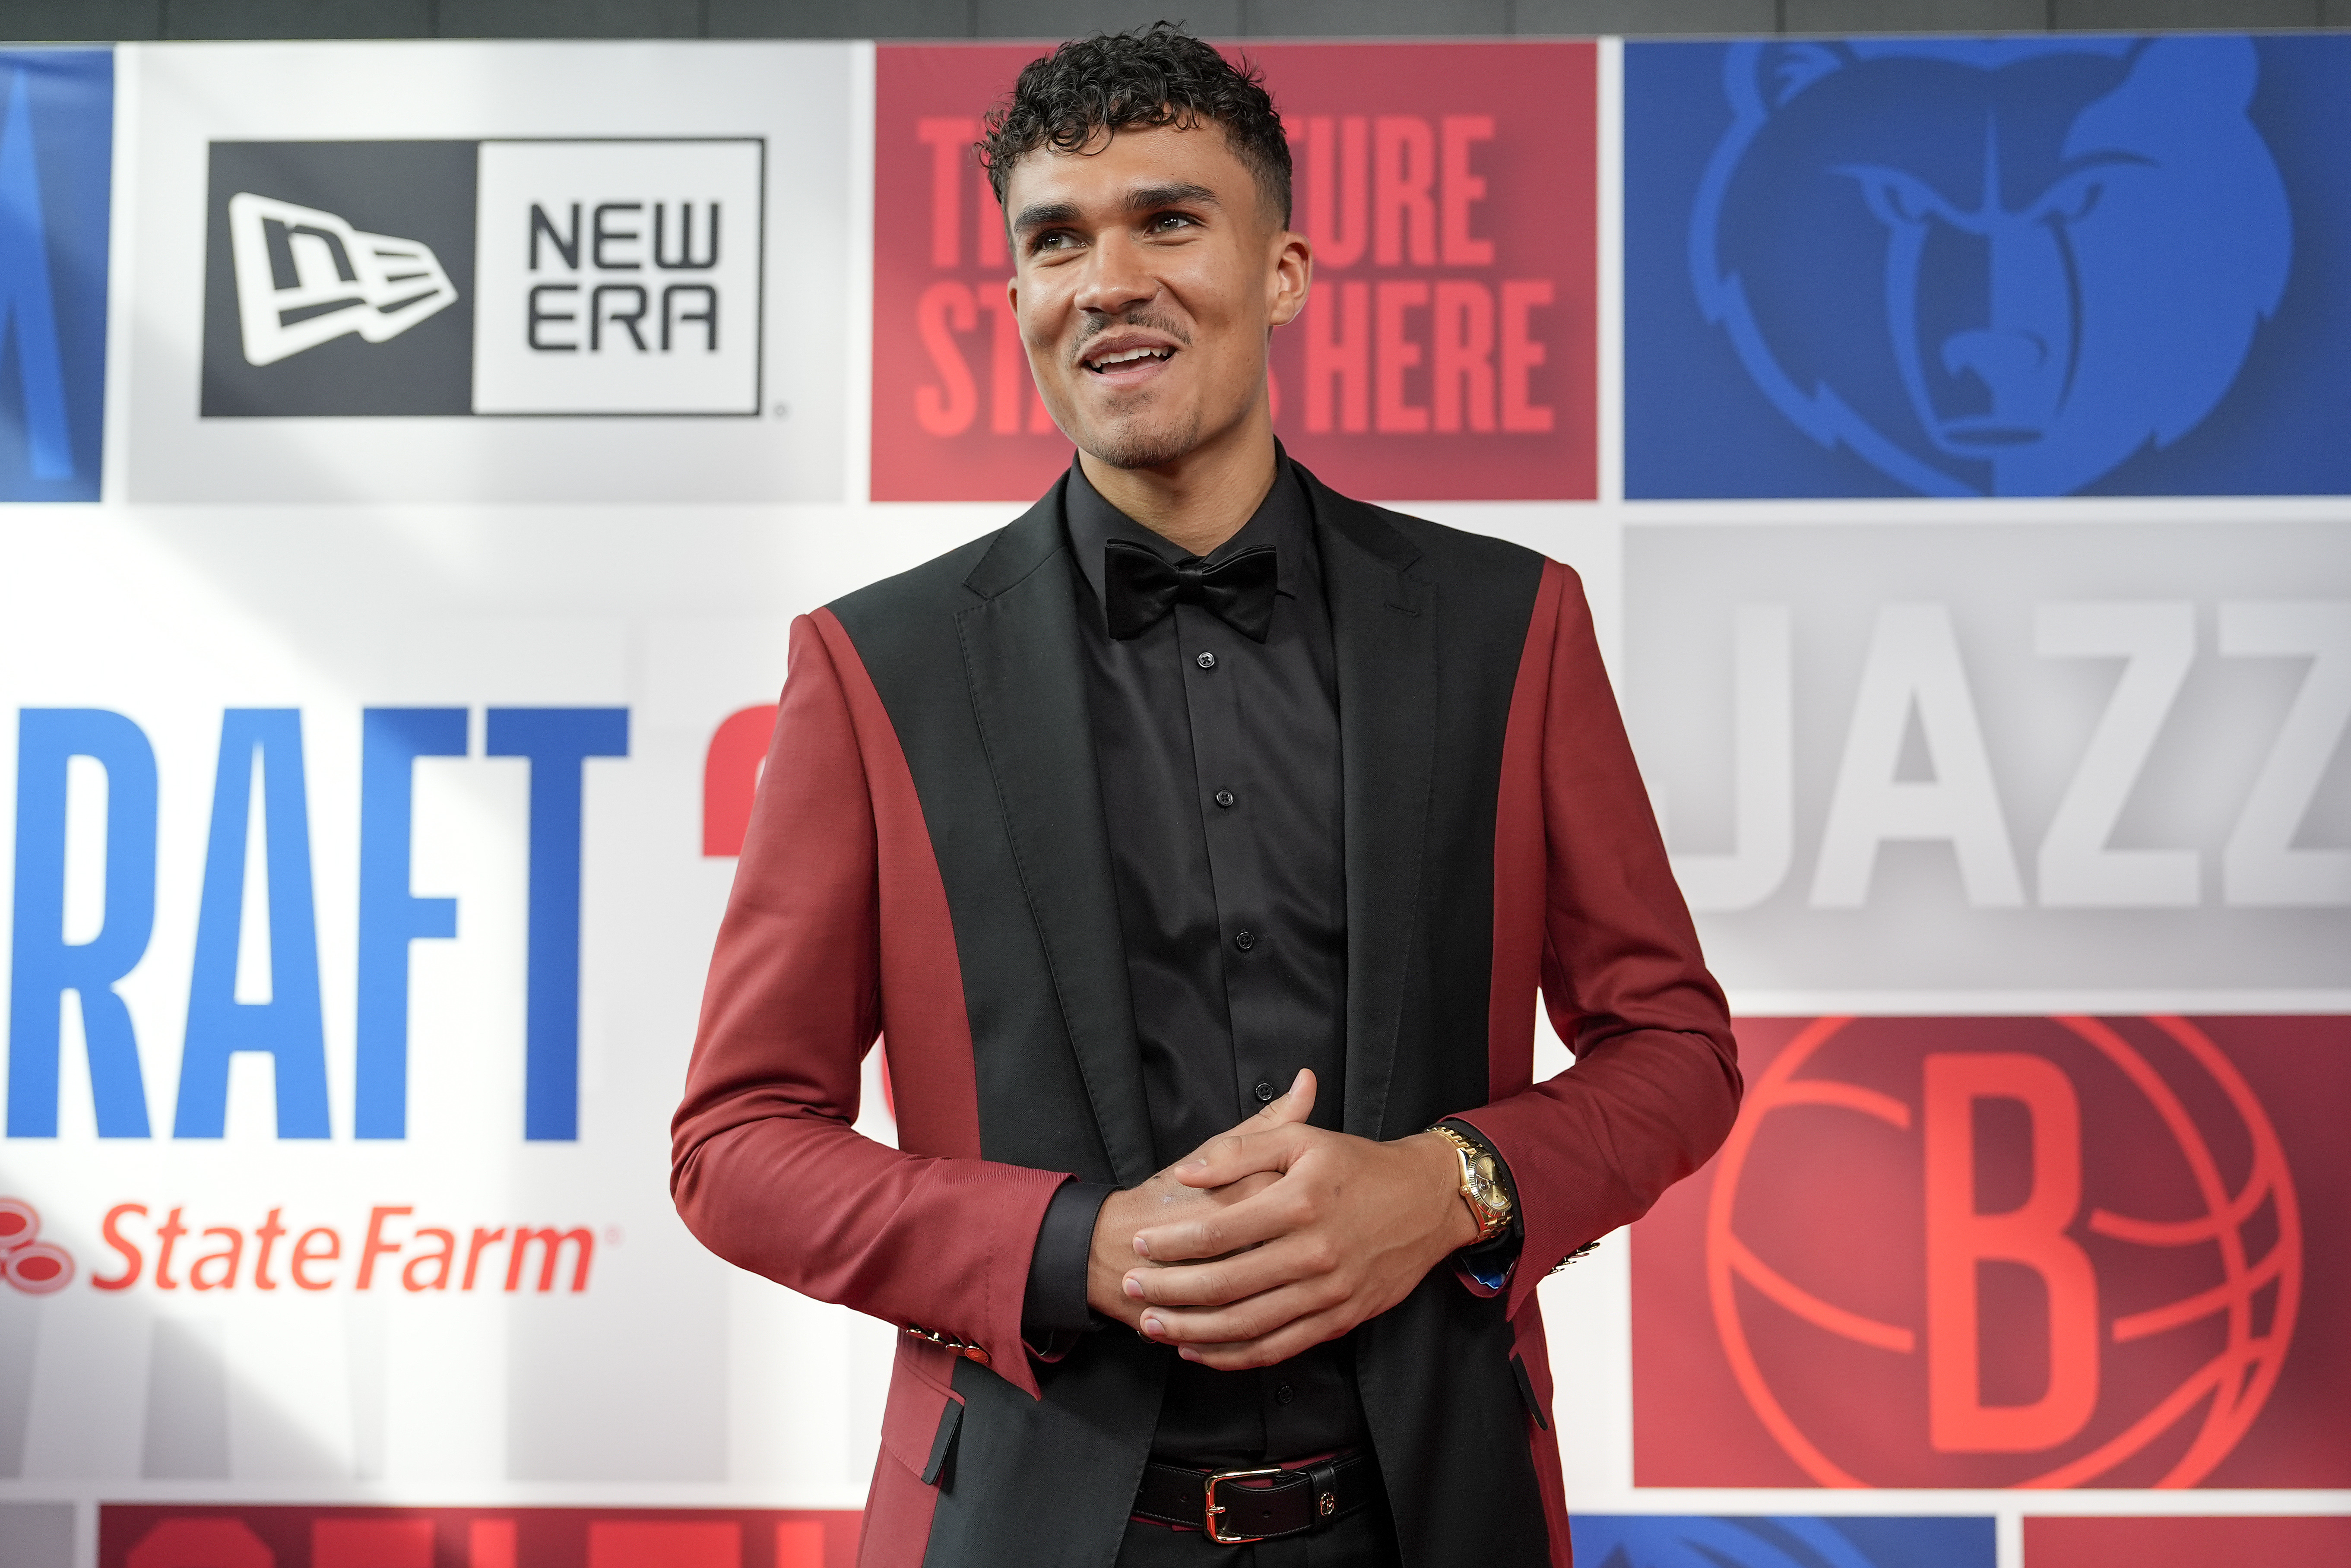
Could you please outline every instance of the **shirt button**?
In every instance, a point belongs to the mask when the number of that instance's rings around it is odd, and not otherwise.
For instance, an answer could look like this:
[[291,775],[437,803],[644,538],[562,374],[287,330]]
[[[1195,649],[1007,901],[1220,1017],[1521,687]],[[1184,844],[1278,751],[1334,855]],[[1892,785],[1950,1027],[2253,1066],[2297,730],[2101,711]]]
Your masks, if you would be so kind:
[[1213,797],[1215,803],[1220,807],[1228,809],[1236,804],[1237,797],[1229,789],[1219,789]]
[[1292,1403],[1295,1397],[1294,1389],[1287,1384],[1279,1386],[1275,1392],[1275,1398],[1278,1404],[1287,1406]]
[[1215,653],[1205,651],[1196,655],[1196,663],[1200,669],[1208,670],[1215,668],[1217,662]]
[[1244,952],[1249,951],[1256,944],[1257,938],[1253,931],[1244,930],[1237,934],[1234,939],[1236,947]]
[[1254,1087],[1253,1093],[1261,1103],[1271,1102],[1275,1096],[1275,1090],[1271,1082],[1260,1081]]

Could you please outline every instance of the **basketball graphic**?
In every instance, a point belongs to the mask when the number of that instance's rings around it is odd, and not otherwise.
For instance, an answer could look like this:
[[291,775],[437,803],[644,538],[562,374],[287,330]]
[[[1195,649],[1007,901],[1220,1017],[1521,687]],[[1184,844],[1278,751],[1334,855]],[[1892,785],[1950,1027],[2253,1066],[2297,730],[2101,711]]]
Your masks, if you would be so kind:
[[[1708,1343],[1739,1410],[1803,1480],[1824,1487],[2181,1488],[2206,1483],[2263,1417],[2305,1314],[2304,1207],[2272,1107],[2205,1025],[2181,1019],[1830,1019],[1804,1022],[1753,1072],[1740,1121],[1698,1192],[1635,1234],[1636,1385],[1646,1383],[1644,1453],[1658,1455],[1669,1440],[1656,1422],[1677,1379],[1639,1345],[1661,1341],[1667,1320]],[[1691,1484],[1695,1476],[1643,1473],[1643,1484]],[[1713,1484],[1756,1484],[1750,1473]]]

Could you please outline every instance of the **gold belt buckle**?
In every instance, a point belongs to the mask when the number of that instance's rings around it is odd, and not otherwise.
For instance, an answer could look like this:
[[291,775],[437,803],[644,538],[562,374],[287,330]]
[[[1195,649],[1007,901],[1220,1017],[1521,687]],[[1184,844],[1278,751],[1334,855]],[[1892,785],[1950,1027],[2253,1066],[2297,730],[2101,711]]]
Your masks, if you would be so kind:
[[1226,1511],[1217,1502],[1217,1488],[1220,1482],[1279,1476],[1286,1473],[1281,1467],[1219,1471],[1207,1476],[1206,1485],[1206,1529],[1209,1541],[1221,1544],[1252,1543],[1270,1538],[1266,1536],[1222,1533],[1218,1522],[1219,1515]]

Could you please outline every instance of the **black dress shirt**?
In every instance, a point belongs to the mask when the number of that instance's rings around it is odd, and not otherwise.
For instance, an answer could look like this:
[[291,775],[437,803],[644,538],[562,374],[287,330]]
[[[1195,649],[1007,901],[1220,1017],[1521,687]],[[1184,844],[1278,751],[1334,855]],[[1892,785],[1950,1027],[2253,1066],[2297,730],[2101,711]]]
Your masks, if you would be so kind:
[[[1311,1124],[1336,1130],[1344,1101],[1345,913],[1338,706],[1333,648],[1310,502],[1286,457],[1255,516],[1207,560],[1268,544],[1278,550],[1278,590],[1270,632],[1259,644],[1197,603],[1184,603],[1132,640],[1111,638],[1102,605],[1106,545],[1129,540],[1177,565],[1193,558],[1115,509],[1072,465],[1065,488],[1068,535],[1078,564],[1092,727],[1155,1154],[1163,1169],[1286,1091],[1300,1068],[1312,1068],[1320,1083]],[[1153,1452],[1186,1464],[1232,1466],[1301,1458],[1369,1442],[1353,1382],[1352,1343],[1344,1337],[1262,1371],[1220,1373],[1173,1357]],[[1071,1183],[1060,1190],[1040,1228],[1023,1317],[1033,1340],[1098,1326],[1084,1301],[1093,1219],[1112,1187]]]

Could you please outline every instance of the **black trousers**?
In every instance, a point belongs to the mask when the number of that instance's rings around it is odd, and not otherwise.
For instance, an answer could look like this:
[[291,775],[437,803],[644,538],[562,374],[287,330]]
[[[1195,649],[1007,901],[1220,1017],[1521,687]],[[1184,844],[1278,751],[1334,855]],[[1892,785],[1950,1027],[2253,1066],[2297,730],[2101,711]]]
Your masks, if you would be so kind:
[[1220,1545],[1211,1542],[1204,1531],[1175,1530],[1149,1522],[1129,1521],[1115,1563],[1117,1568],[1399,1568],[1399,1557],[1387,1506],[1384,1498],[1316,1533],[1243,1545]]

